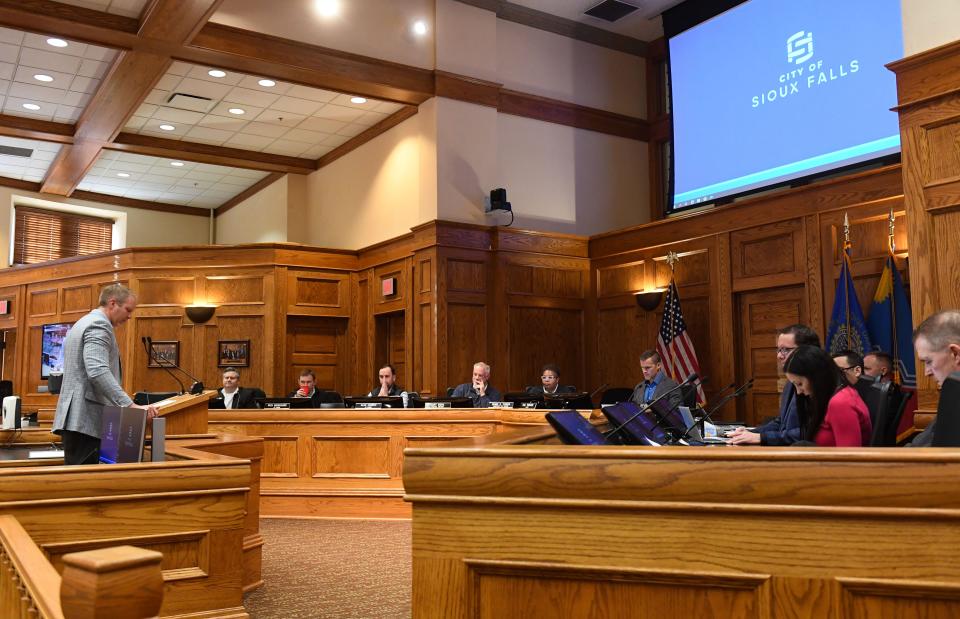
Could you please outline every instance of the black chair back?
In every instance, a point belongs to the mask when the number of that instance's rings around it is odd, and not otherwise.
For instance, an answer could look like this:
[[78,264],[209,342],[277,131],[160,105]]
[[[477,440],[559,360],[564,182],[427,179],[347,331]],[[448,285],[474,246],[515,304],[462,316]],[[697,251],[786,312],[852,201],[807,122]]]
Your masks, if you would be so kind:
[[883,382],[877,383],[870,381],[861,380],[854,385],[867,407],[872,425],[871,446],[893,446],[888,442],[889,430],[892,414],[890,392],[893,386],[893,382]]
[[600,406],[618,404],[629,400],[633,392],[633,389],[626,387],[616,387],[607,389],[602,394],[600,402]]
[[696,406],[698,393],[698,386],[695,384],[687,384],[680,388],[682,396],[682,405],[692,409]]
[[945,380],[941,388],[937,411],[936,424],[933,432],[932,447],[960,447],[960,373],[954,373]]
[[456,388],[454,387],[448,387],[446,391],[447,397],[452,397],[454,392]]

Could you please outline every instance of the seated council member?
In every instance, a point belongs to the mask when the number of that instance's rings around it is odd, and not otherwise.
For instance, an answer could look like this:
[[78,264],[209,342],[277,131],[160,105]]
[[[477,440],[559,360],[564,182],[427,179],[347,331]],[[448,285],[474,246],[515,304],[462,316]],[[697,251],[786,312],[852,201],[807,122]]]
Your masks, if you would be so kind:
[[[731,445],[747,445],[756,444],[774,446],[782,446],[791,445],[800,439],[801,430],[797,412],[795,387],[787,380],[781,393],[779,413],[777,417],[755,428],[751,429],[741,427],[730,433]],[[777,334],[776,345],[776,357],[778,369],[781,373],[789,356],[801,345],[820,347],[819,337],[810,327],[800,324],[795,324],[780,329]]]
[[641,370],[645,381],[636,385],[630,400],[639,406],[643,406],[672,389],[676,390],[665,398],[672,409],[682,404],[682,395],[681,390],[676,388],[678,383],[665,375],[662,369],[661,358],[655,350],[646,350],[640,354]]
[[893,378],[893,357],[888,353],[880,351],[873,351],[864,355],[863,362],[863,375],[877,382],[890,382]]
[[532,395],[548,395],[568,393],[574,393],[577,391],[571,386],[562,386],[559,384],[560,378],[560,370],[558,366],[554,364],[545,364],[541,371],[541,386],[531,386],[526,389],[526,392]]
[[863,375],[863,368],[864,358],[858,353],[851,350],[843,350],[836,353],[832,353],[831,356],[841,372],[845,381],[850,385],[854,387]]
[[821,446],[855,447],[868,446],[872,432],[872,424],[866,404],[844,376],[837,364],[826,351],[814,346],[800,346],[790,355],[785,364],[786,377],[795,387],[797,395],[797,408],[801,429],[801,438]]
[[489,384],[490,372],[490,366],[483,362],[478,362],[473,365],[472,378],[471,382],[458,385],[452,394],[452,397],[469,397],[472,401],[474,408],[478,408],[489,407],[493,401],[501,401],[501,394],[497,389]]
[[[945,310],[927,317],[914,331],[914,347],[917,357],[924,365],[924,374],[935,379],[939,388],[952,373],[960,371],[960,310]],[[908,443],[906,447],[931,447],[936,423],[935,418],[925,430]]]
[[240,373],[236,368],[228,367],[222,371],[222,386],[218,391],[217,397],[222,398],[226,409],[252,409],[257,408],[255,400],[258,398],[265,398],[265,394],[262,390],[255,388],[239,387]]
[[287,395],[288,398],[310,398],[312,408],[321,408],[321,404],[326,401],[323,395],[323,391],[316,388],[316,377],[313,369],[304,369],[299,376],[299,388]]
[[378,373],[379,386],[373,388],[367,395],[367,397],[380,397],[405,396],[406,392],[400,386],[396,384],[396,369],[390,364],[386,364],[379,368]]

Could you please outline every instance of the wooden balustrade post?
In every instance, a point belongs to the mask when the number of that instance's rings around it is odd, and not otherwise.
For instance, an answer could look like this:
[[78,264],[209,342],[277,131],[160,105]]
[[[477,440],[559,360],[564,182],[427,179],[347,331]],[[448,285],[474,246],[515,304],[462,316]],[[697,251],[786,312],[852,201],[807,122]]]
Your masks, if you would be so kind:
[[63,555],[64,568],[60,593],[64,619],[141,618],[157,616],[162,603],[164,585],[161,570],[162,553],[131,546],[119,546]]

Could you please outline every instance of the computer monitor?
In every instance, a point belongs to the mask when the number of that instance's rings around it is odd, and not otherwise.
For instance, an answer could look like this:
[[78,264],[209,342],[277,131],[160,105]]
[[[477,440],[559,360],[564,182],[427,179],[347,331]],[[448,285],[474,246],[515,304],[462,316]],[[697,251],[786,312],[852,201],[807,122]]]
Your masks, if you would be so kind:
[[136,463],[141,461],[143,452],[147,415],[146,409],[109,406],[104,406],[102,416],[101,440],[99,452],[99,462],[108,464],[117,463]]
[[346,408],[403,408],[403,398],[400,396],[347,396],[343,398]]
[[583,392],[578,393],[550,394],[544,394],[544,404],[545,408],[554,409],[594,409],[592,400],[589,393]]
[[410,397],[410,408],[473,408],[472,400],[468,397],[428,397],[424,398],[418,397]]
[[63,345],[66,334],[73,323],[52,323],[42,325],[41,346],[41,381],[49,378],[51,372],[63,372]]
[[313,408],[311,398],[306,398],[270,397],[268,398],[257,398],[254,400],[258,408],[263,409],[306,409]]
[[544,402],[544,398],[542,394],[523,392],[511,392],[503,395],[503,401],[513,403],[514,408],[543,408]]
[[642,445],[661,445],[667,442],[669,438],[663,428],[658,425],[655,417],[649,411],[636,415],[642,409],[634,402],[625,402],[603,408],[602,411],[610,423],[611,430],[621,428],[615,435],[627,444]]
[[577,445],[602,445],[609,444],[604,435],[578,412],[574,411],[559,411],[548,413],[544,416],[556,432],[558,437],[564,444]]

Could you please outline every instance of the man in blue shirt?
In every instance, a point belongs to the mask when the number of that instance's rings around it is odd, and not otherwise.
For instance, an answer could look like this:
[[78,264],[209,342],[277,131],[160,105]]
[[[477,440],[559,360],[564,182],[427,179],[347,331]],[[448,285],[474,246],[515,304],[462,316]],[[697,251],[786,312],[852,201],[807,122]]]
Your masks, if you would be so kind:
[[[641,407],[667,392],[677,387],[678,383],[665,375],[662,370],[661,358],[655,350],[647,350],[640,354],[641,370],[645,380],[636,386],[630,400]],[[671,409],[681,405],[682,401],[682,391],[678,389],[665,398]]]
[[[791,382],[786,381],[781,397],[779,413],[777,417],[763,424],[751,429],[740,427],[730,434],[731,443],[737,445],[755,445],[788,446],[800,440],[801,429],[797,409],[795,388]],[[790,355],[798,346],[805,345],[820,347],[819,337],[810,327],[800,324],[794,324],[779,330],[777,336],[776,356],[779,373],[782,375],[784,366]]]

